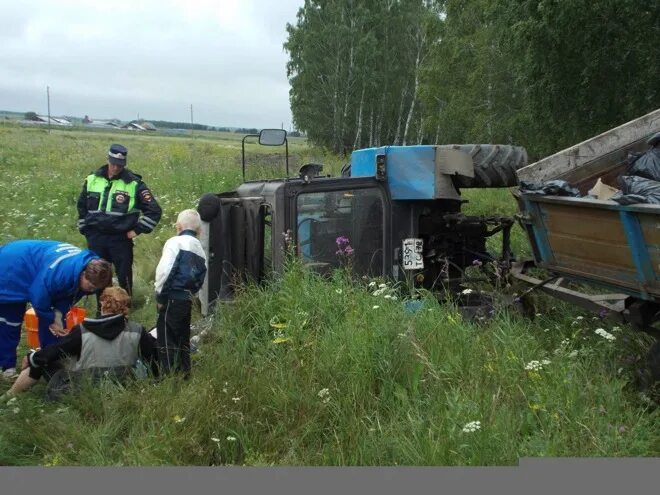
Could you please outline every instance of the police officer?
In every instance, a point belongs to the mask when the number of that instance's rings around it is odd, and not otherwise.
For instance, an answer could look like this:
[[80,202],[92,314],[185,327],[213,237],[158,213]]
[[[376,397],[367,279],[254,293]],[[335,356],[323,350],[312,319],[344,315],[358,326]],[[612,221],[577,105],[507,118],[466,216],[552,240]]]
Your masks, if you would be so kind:
[[151,192],[138,175],[126,168],[128,150],[120,144],[112,144],[109,150],[107,164],[101,167],[86,178],[77,205],[79,215],[78,229],[86,237],[89,249],[105,259],[113,263],[118,279],[119,285],[131,295],[132,285],[133,239],[139,234],[151,232],[159,222],[162,212],[160,207]]

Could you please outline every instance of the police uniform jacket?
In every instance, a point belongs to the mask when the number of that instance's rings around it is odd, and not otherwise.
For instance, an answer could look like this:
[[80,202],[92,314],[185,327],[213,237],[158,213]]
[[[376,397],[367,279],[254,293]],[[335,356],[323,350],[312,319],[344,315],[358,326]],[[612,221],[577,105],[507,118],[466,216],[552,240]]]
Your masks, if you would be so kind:
[[151,232],[158,223],[163,212],[147,186],[141,181],[141,177],[125,167],[119,175],[109,179],[107,172],[108,168],[105,164],[86,178],[77,205],[79,215],[78,228],[82,234],[87,235],[95,232],[109,234],[122,234],[132,230],[139,234]]

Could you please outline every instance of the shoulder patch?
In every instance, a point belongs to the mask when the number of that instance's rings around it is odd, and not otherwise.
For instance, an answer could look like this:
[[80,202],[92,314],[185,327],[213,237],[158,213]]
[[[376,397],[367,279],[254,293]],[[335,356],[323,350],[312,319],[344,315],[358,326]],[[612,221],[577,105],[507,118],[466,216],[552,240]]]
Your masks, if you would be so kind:
[[149,202],[153,201],[153,196],[150,191],[149,189],[143,189],[140,193],[141,199],[145,202]]

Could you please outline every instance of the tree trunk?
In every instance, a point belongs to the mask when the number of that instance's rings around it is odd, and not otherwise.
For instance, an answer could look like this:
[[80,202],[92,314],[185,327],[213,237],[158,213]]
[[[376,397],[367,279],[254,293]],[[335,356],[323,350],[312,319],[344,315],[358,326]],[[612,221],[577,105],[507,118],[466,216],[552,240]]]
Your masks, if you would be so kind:
[[361,144],[362,119],[363,114],[364,94],[365,96],[366,83],[363,83],[363,85],[359,107],[358,114],[356,134],[353,146],[354,150],[359,148]]
[[373,107],[372,106],[370,113],[370,117],[369,138],[369,147],[373,147],[374,127],[374,121],[373,117],[374,117]]
[[333,135],[332,137],[333,149],[337,154],[341,151],[339,146],[338,133],[338,124],[339,114],[337,106],[338,106],[339,79],[340,67],[340,55],[338,50],[336,59],[335,72],[334,91],[332,99],[333,111]]
[[417,135],[417,144],[422,144],[423,138],[424,132],[423,134],[424,123],[424,119],[423,115],[420,115],[418,132]]
[[396,130],[395,136],[393,142],[394,146],[400,144],[400,136],[401,126],[403,115],[403,110],[405,99],[407,95],[407,85],[402,92],[401,97],[398,114]]
[[413,92],[410,106],[405,125],[402,140],[402,145],[406,145],[407,141],[407,137],[411,121],[414,113],[418,90],[419,88],[419,72],[420,54],[421,48],[419,48],[417,54],[415,65],[415,74],[413,88]]
[[412,98],[410,107],[403,134],[403,145],[406,145],[409,127],[414,113],[419,87],[419,77],[420,67],[422,60],[424,47],[425,49],[426,34],[423,30],[423,26],[419,25],[418,24],[415,38],[417,46],[417,50],[414,68],[414,81]]

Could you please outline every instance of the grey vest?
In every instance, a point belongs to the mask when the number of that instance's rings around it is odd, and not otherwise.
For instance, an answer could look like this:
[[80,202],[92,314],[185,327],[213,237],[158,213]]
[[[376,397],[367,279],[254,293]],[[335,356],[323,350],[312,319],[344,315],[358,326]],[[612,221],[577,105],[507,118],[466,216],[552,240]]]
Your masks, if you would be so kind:
[[132,366],[136,363],[138,356],[139,343],[141,335],[141,326],[133,322],[128,322],[124,330],[114,340],[107,340],[100,337],[89,331],[81,324],[81,338],[82,340],[80,357],[70,370],[75,371],[93,368],[106,367]]

